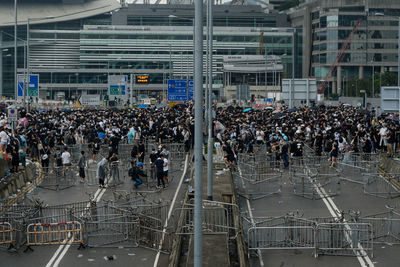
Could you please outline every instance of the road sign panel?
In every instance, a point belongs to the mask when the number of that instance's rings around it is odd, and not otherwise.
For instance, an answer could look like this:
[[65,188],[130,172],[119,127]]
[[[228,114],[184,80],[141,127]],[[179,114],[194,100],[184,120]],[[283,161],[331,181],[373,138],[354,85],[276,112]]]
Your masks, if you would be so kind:
[[173,80],[168,80],[168,101],[187,101],[188,97],[191,99],[193,98],[193,80],[171,79]]
[[24,88],[28,88],[28,90],[25,89],[26,94],[25,95],[27,97],[35,97],[39,96],[39,75],[37,74],[30,74],[29,77],[29,81],[24,78],[27,77],[23,74],[18,74],[17,89],[17,98],[21,99],[22,98],[24,97],[24,92],[23,94]]

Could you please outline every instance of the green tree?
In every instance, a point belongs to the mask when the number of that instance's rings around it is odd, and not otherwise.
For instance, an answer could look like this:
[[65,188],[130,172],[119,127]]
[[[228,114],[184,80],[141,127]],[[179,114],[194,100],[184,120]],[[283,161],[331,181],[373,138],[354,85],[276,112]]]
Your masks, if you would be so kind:
[[281,11],[287,10],[293,7],[295,7],[299,5],[299,0],[287,0],[283,2],[279,5],[278,10]]

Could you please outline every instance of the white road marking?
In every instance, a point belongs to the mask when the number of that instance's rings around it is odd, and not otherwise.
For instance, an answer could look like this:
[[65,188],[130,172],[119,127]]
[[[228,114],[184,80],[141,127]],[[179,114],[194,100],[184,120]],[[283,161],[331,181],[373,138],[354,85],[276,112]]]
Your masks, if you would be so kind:
[[[253,213],[251,207],[250,201],[247,197],[246,200],[247,208],[248,210],[251,222],[253,225],[255,224],[253,216]],[[261,249],[259,249],[257,250],[260,266],[260,267],[264,267],[264,262],[263,262]],[[238,163],[238,170],[240,174],[240,177],[242,177],[242,173],[241,169]],[[243,179],[241,179],[242,185],[244,189],[245,187],[245,185]]]
[[[320,184],[314,183],[311,181],[319,195],[328,209],[333,218],[339,219],[340,217],[340,211],[333,201],[333,199],[327,194],[325,190]],[[357,259],[362,267],[374,267],[374,265],[367,253],[361,245],[362,244],[358,243],[357,246],[359,250],[354,250],[354,254],[356,255]],[[344,225],[347,230],[351,230],[351,228],[348,223],[344,220],[343,221]],[[351,240],[351,239],[348,235],[348,233],[346,233],[346,239]]]
[[161,251],[165,236],[166,231],[170,217],[171,217],[174,206],[176,200],[181,187],[184,180],[185,175],[186,175],[188,164],[188,159],[189,155],[186,155],[184,170],[175,193],[169,209],[167,218],[166,219],[164,224],[162,236],[159,244],[158,251],[156,255],[153,267],[157,267]]
[[[66,244],[67,245],[60,245],[50,260],[46,265],[46,267],[57,267],[69,249],[71,245],[72,244],[68,244],[68,240],[65,240]],[[98,203],[104,194],[107,188],[98,188],[94,195],[94,196],[93,200]],[[107,179],[106,184],[112,183],[111,182],[113,177],[109,177],[111,178]],[[90,202],[89,202],[86,207],[89,208],[91,204]]]

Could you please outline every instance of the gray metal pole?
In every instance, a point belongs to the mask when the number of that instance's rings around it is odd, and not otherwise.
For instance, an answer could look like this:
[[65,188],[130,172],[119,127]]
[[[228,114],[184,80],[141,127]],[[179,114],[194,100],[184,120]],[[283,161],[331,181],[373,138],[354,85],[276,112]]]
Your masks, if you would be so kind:
[[293,101],[292,96],[294,89],[295,70],[295,36],[296,30],[294,27],[293,31],[292,44],[292,79],[290,89],[289,108],[292,108],[293,106]]
[[[374,81],[374,65],[372,65],[372,97],[374,97],[375,88]],[[374,62],[371,63],[374,64]]]
[[15,21],[14,28],[14,54],[15,52],[14,59],[14,76],[16,89],[15,90],[15,99],[17,99],[18,92],[18,88],[17,69],[17,0],[14,0],[14,17]]
[[133,106],[133,89],[134,91],[133,84],[133,78],[134,80],[133,75],[131,72],[130,77],[130,104],[129,108]]
[[209,0],[208,5],[208,43],[209,41],[208,47],[209,51],[208,56],[209,67],[208,76],[209,74],[208,83],[209,81],[208,88],[208,148],[207,150],[208,154],[207,165],[207,200],[213,200],[213,139],[212,135],[213,133],[213,129],[212,124],[213,126],[212,109],[212,101],[213,69],[213,26],[213,0]]
[[24,105],[25,105],[26,97],[27,92],[29,96],[29,92],[30,76],[30,41],[29,43],[30,35],[30,20],[28,17],[27,22],[27,82],[27,88],[26,93],[24,89],[23,98]]
[[203,243],[202,230],[202,196],[203,186],[202,182],[203,178],[203,170],[202,161],[203,157],[202,153],[203,139],[203,114],[202,110],[203,96],[203,0],[195,0],[195,66],[194,93],[195,103],[194,107],[195,111],[195,132],[194,155],[194,164],[195,168],[194,172],[195,194],[194,221],[194,267],[202,267],[202,247]]

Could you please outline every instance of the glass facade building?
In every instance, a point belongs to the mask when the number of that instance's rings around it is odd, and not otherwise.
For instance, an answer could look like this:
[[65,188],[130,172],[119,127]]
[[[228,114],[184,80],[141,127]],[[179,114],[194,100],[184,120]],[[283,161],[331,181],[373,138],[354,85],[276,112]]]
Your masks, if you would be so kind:
[[342,60],[337,66],[337,71],[334,77],[328,77],[329,85],[329,92],[341,94],[344,79],[371,77],[372,72],[397,72],[398,60],[398,39],[400,8],[400,1],[384,1],[372,0],[368,1],[354,0],[335,1],[321,0],[312,0],[307,2],[290,15],[294,27],[301,25],[306,35],[305,40],[312,40],[302,44],[307,51],[304,60],[311,63],[309,68],[303,64],[303,75],[315,77],[320,80],[324,79],[344,46],[348,37],[361,18],[361,23],[356,30],[349,47],[345,52]]
[[[29,65],[30,73],[40,75],[40,97],[54,99],[58,92],[64,92],[67,98],[74,99],[84,91],[90,94],[104,94],[108,89],[108,75],[127,75],[129,80],[132,78],[134,94],[146,94],[159,97],[165,90],[167,79],[184,79],[193,77],[193,29],[194,5],[143,5],[133,4],[110,13],[104,13],[89,17],[52,23],[34,24],[30,26],[29,37]],[[283,77],[292,77],[292,64],[301,62],[302,52],[294,53],[301,45],[298,36],[289,25],[285,14],[265,14],[259,6],[230,6],[216,5],[214,16],[214,52],[213,66],[215,95],[223,95],[223,55],[258,55],[261,40],[262,51],[267,55],[281,56],[284,68]],[[1,65],[3,96],[14,97],[13,27],[0,27],[2,42]],[[18,31],[19,44],[18,55],[18,73],[24,74],[27,70],[26,52],[26,26],[19,26]],[[146,84],[134,84],[136,74],[148,74],[151,80]],[[297,76],[301,75],[301,69],[295,67]]]

